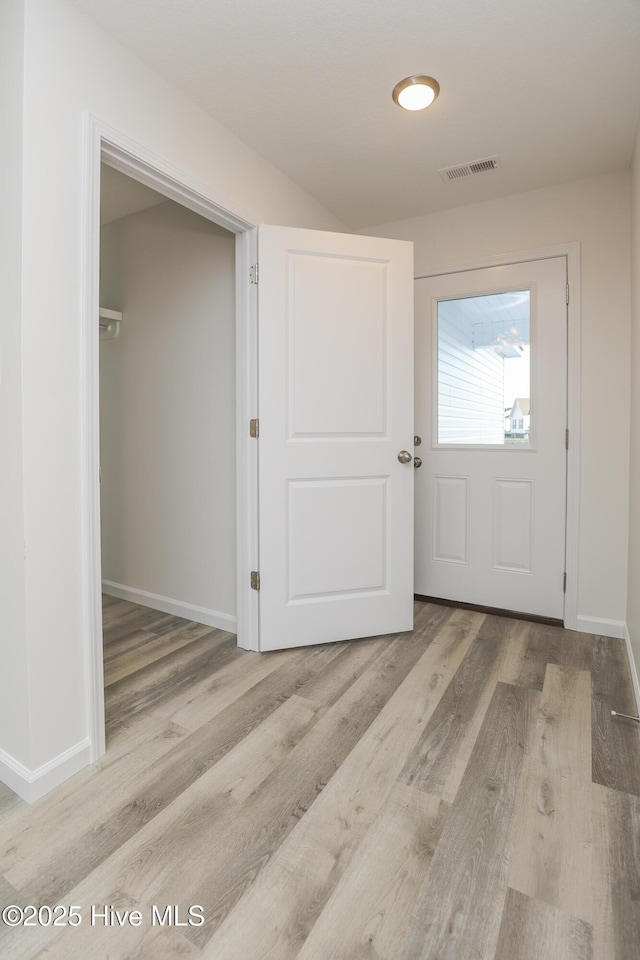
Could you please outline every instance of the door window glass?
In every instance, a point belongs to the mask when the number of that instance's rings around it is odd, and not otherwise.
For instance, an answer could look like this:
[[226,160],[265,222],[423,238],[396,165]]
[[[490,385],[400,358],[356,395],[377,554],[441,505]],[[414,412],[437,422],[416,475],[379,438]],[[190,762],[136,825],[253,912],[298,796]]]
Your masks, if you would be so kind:
[[531,424],[530,403],[530,291],[524,290],[439,301],[437,307],[437,443],[442,444],[521,446],[529,444]]

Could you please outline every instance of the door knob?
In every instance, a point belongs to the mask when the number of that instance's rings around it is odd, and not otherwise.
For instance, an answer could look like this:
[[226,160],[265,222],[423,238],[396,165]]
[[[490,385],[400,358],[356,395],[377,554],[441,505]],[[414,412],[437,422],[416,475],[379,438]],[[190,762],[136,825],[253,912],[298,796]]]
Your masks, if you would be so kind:
[[414,468],[418,468],[422,466],[422,458],[418,456],[417,456],[413,458],[414,460]]
[[412,460],[412,456],[409,452],[405,450],[401,450],[398,454],[398,458],[399,462],[404,463],[408,463]]
[[422,439],[419,435],[415,435],[414,438],[414,446],[418,446],[422,444]]

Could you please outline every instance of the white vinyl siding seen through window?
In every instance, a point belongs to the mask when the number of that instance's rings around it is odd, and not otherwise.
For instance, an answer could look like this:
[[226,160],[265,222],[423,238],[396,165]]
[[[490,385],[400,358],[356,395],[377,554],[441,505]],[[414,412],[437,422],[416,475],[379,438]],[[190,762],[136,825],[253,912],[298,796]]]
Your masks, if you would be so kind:
[[[463,445],[503,445],[511,441],[504,434],[523,432],[523,409],[515,405],[512,391],[529,390],[529,291],[508,291],[487,295],[439,301],[437,305],[437,443]],[[512,428],[509,432],[509,414]]]
[[503,359],[489,347],[474,347],[472,329],[464,312],[464,300],[441,301],[438,305],[438,442],[462,444],[503,444],[504,438]]

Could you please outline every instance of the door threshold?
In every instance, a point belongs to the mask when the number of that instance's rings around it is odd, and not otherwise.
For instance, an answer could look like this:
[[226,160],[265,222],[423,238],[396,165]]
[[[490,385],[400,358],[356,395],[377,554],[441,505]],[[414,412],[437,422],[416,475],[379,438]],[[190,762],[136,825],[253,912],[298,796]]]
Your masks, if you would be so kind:
[[430,597],[419,594],[414,594],[414,600],[470,610],[490,615],[529,621],[542,624],[564,628],[564,623],[562,619],[542,616],[523,612],[444,599],[440,598]]

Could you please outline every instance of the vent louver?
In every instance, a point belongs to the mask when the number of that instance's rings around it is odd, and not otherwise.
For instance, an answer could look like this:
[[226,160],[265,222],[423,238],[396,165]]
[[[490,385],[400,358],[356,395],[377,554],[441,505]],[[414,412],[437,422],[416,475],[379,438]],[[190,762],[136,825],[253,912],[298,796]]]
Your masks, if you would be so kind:
[[495,156],[472,161],[451,167],[439,169],[439,174],[445,182],[468,177],[477,174],[485,173],[499,169],[500,165],[499,158]]

